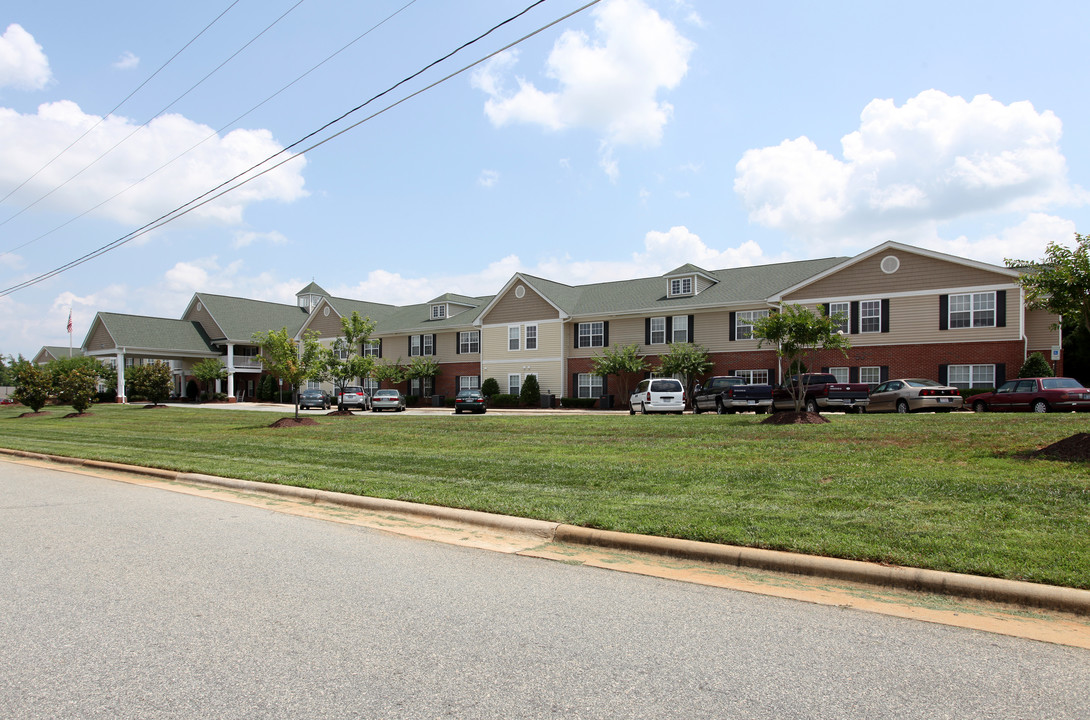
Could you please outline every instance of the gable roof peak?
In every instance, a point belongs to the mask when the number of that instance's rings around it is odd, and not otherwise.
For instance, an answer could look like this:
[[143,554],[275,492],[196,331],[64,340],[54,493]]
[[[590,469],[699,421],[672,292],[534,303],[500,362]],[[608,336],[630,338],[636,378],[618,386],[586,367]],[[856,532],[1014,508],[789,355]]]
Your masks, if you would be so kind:
[[667,278],[679,275],[702,274],[710,277],[710,272],[691,263],[687,263],[663,275]]
[[304,295],[320,295],[328,298],[331,295],[313,281],[297,293],[296,292],[296,298]]

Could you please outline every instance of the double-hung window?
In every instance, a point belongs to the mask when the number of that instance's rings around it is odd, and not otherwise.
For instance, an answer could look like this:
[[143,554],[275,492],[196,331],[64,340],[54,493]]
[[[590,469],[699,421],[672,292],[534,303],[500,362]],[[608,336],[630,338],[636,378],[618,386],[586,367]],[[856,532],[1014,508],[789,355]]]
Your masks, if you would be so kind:
[[689,342],[688,327],[688,315],[672,317],[672,343],[685,343]]
[[735,338],[738,340],[745,340],[752,339],[752,323],[760,319],[768,317],[770,311],[766,310],[744,311],[736,313],[735,328]]
[[876,333],[881,332],[881,300],[868,300],[859,302],[860,324],[859,328],[861,333]]
[[446,310],[446,305],[438,304],[432,306],[431,316],[433,320],[442,319],[446,318],[447,315]]
[[604,322],[587,322],[578,324],[578,347],[604,347]]
[[508,394],[519,396],[521,388],[521,376],[518,374],[509,374],[508,379]]
[[421,356],[422,336],[418,335],[412,335],[410,338],[410,356]]
[[434,336],[430,334],[426,334],[422,336],[423,346],[423,354],[427,356],[431,356],[435,355],[433,340],[434,342]]
[[829,317],[834,318],[840,316],[838,322],[838,328],[842,333],[847,334],[850,332],[850,302],[837,302],[829,304]]
[[960,388],[995,387],[995,365],[949,365],[947,369],[947,381],[949,385]]
[[380,355],[381,341],[377,340],[371,340],[364,342],[362,348],[364,357],[379,357]]
[[508,326],[508,347],[510,351],[516,351],[520,350],[521,344],[521,339],[520,326],[516,325]]
[[996,292],[991,292],[949,295],[949,328],[992,327],[996,326]]
[[479,376],[459,376],[459,390],[472,390],[480,388],[480,380]]
[[865,366],[859,368],[859,382],[871,385],[876,385],[882,381],[881,376],[881,366]]
[[577,397],[582,398],[596,398],[601,396],[603,391],[603,379],[601,376],[588,373],[580,373],[577,378],[578,382],[577,393]]
[[769,371],[766,369],[756,369],[754,370],[736,370],[733,376],[744,378],[748,384],[767,384],[769,381]]
[[848,367],[834,367],[829,369],[829,373],[833,375],[838,383],[849,383],[850,372]]
[[525,350],[536,350],[538,345],[538,325],[525,325]]
[[459,354],[474,354],[480,352],[479,331],[468,331],[459,333]]
[[692,295],[692,278],[685,277],[687,278],[679,278],[671,279],[670,284],[670,296],[687,295]]
[[650,319],[650,344],[666,344],[666,317],[655,317]]

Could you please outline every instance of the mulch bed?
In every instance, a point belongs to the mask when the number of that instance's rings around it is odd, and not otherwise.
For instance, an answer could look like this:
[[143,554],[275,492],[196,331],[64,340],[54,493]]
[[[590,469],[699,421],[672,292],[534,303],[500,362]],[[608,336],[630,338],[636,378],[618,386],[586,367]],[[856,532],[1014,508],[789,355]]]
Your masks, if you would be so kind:
[[92,413],[70,413],[63,416],[63,419],[74,418],[88,417],[92,415]]
[[301,417],[297,419],[293,417],[282,418],[273,423],[270,427],[275,428],[310,426],[318,425],[318,423],[315,419],[307,417]]
[[26,412],[21,414],[16,417],[21,418],[35,417],[47,415],[52,414],[48,411],[41,411],[37,412]]
[[143,409],[148,409],[165,408],[169,407],[167,405],[157,404],[148,404],[143,406]]
[[1085,461],[1090,460],[1090,433],[1078,433],[1032,453],[1033,457],[1070,461]]
[[818,413],[786,411],[774,413],[760,422],[761,424],[782,425],[807,424],[822,424],[830,422],[829,420]]
[[336,410],[328,412],[324,415],[327,417],[355,417],[353,411],[345,409],[347,410]]

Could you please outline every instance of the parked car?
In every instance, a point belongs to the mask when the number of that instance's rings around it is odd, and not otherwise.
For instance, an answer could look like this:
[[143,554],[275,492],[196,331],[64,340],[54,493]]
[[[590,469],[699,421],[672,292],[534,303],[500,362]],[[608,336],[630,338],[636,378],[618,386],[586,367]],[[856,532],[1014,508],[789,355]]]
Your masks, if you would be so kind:
[[371,408],[372,412],[376,412],[386,409],[391,409],[395,411],[404,411],[406,406],[405,399],[397,389],[382,389],[377,391],[371,401]]
[[947,386],[928,379],[912,378],[890,380],[880,384],[871,391],[867,412],[893,412],[904,413],[922,411],[946,412],[963,408],[963,400],[957,387]]
[[684,388],[680,380],[669,378],[654,378],[641,381],[630,397],[630,415],[635,413],[638,407],[642,414],[653,412],[667,412],[681,414],[685,407],[686,400]]
[[729,376],[716,376],[708,379],[707,383],[703,385],[697,384],[694,389],[692,403],[694,413],[699,414],[709,410],[722,414],[749,411],[760,413],[767,412],[772,404],[773,391],[770,384],[749,384],[743,377]]
[[[864,412],[869,403],[869,385],[861,383],[840,383],[832,373],[802,373],[803,395],[803,409],[807,412],[814,413],[838,410]],[[793,392],[797,391],[799,376],[794,375],[785,379],[782,385],[775,387],[772,408],[773,412],[794,409]]]
[[366,410],[371,409],[371,399],[362,387],[356,386],[344,386],[343,392],[339,391],[337,404],[339,410],[351,408],[358,408],[362,410]]
[[484,396],[480,390],[471,389],[469,390],[460,390],[455,399],[455,414],[460,414],[464,411],[470,411],[482,414],[486,412],[486,405]]
[[995,391],[971,396],[968,401],[975,412],[991,411],[1022,411],[1047,412],[1090,411],[1090,389],[1085,388],[1075,379],[1063,377],[1049,377],[1045,378],[1021,378],[1004,383]]
[[331,399],[326,393],[320,390],[310,389],[300,393],[299,398],[299,408],[302,409],[314,408],[326,410],[330,409],[331,405]]

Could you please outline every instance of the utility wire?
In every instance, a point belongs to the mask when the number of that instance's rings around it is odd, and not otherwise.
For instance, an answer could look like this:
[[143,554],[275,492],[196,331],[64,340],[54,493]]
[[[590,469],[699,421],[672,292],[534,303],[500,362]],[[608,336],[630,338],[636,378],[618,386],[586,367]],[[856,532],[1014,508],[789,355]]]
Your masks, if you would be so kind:
[[22,214],[65,186],[88,170],[145,127],[172,107],[223,67],[278,23],[306,0],[298,0],[295,4],[197,82],[146,121],[142,123],[87,165],[59,185],[50,190],[0,223],[1,227]]
[[[200,196],[133,231],[97,249],[59,267],[23,282],[0,291],[0,298],[41,282],[87,262],[173,221],[266,174],[376,117],[506,51],[601,2],[594,0],[492,52],[321,140],[245,179],[240,179],[245,176],[369,104],[385,95],[456,53],[518,18],[547,0],[538,0],[527,8],[410,76],[402,80],[353,109],[243,172],[224,182]],[[237,181],[235,185],[227,187]]]
[[[53,163],[115,113],[130,99],[154,78],[174,60],[234,7],[241,0],[235,0],[230,5],[141,83],[123,99],[82,134],[54,156],[28,178],[15,187],[0,199],[0,205],[36,177]],[[1,225],[7,222],[5,219]]]
[[46,232],[6,251],[0,253],[0,258],[26,247],[54,233],[98,209],[162,171],[198,147],[240,121],[309,75],[417,2],[417,0],[410,1],[331,54],[259,103],[203,138],[199,141],[138,180],[95,205]]

